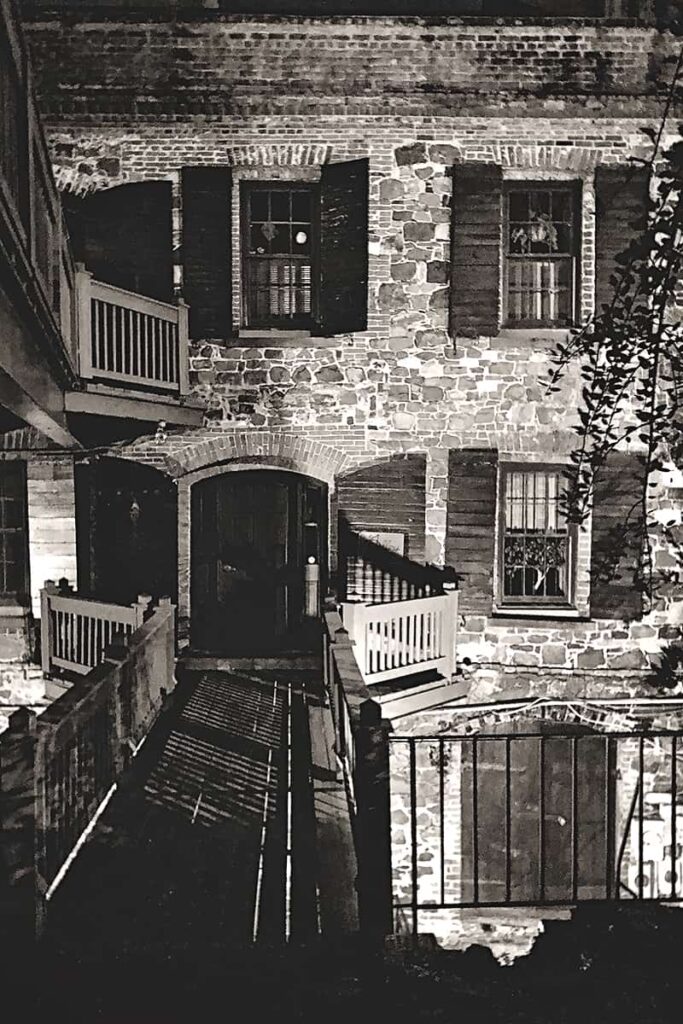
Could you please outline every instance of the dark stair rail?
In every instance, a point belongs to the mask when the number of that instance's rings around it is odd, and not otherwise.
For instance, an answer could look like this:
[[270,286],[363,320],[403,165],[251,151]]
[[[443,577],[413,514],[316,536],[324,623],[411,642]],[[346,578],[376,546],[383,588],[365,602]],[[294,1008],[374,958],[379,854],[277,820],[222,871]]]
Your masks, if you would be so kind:
[[372,604],[393,602],[442,595],[445,583],[457,583],[458,575],[453,569],[429,565],[424,565],[392,551],[356,532],[342,518],[339,531],[340,569],[340,592],[343,600],[356,600]]

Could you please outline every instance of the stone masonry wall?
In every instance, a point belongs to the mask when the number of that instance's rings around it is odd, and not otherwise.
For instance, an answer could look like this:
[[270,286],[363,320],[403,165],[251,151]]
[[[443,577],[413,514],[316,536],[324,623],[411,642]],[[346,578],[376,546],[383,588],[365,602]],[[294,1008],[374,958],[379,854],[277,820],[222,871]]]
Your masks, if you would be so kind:
[[[507,176],[542,180],[581,177],[583,184],[582,310],[588,315],[593,303],[594,259],[593,173],[597,163],[616,163],[642,151],[638,120],[576,119],[570,121],[504,118],[495,121],[449,117],[434,126],[424,120],[398,123],[353,120],[346,127],[320,119],[303,123],[273,119],[260,123],[261,137],[233,123],[171,129],[147,124],[122,128],[61,127],[51,133],[56,165],[66,179],[81,156],[117,144],[119,180],[178,175],[181,165],[227,161],[270,177],[286,161],[344,158],[364,151],[370,158],[370,306],[367,332],[291,346],[286,340],[268,345],[212,339],[194,341],[190,377],[195,396],[205,407],[208,430],[221,434],[253,429],[314,437],[365,462],[401,451],[427,451],[426,559],[438,563],[443,559],[447,481],[447,452],[449,448],[496,447],[502,459],[563,461],[575,442],[571,428],[578,400],[578,379],[570,374],[561,393],[548,397],[544,386],[549,352],[559,333],[503,330],[496,338],[454,339],[447,334],[451,176],[452,161],[477,158],[500,161]],[[677,632],[682,614],[666,605],[642,623],[540,621],[464,616],[459,655],[470,662],[476,700],[519,684],[544,689],[604,685],[606,672],[646,669],[649,657]],[[589,536],[580,539],[579,583],[588,574]],[[518,672],[530,668],[544,669],[535,680]],[[657,556],[665,567],[670,556],[660,545]]]
[[[322,163],[368,156],[370,173],[368,330],[302,344],[219,338],[194,339],[190,378],[210,433],[225,437],[251,431],[323,441],[356,465],[408,450],[427,453],[425,559],[438,564],[444,557],[449,448],[496,447],[502,460],[564,461],[572,447],[579,391],[577,375],[569,375],[562,392],[549,397],[544,389],[548,353],[562,332],[501,331],[497,338],[455,339],[448,335],[452,168],[462,161],[486,160],[501,164],[505,180],[582,180],[580,312],[589,316],[594,302],[594,175],[597,164],[617,165],[647,153],[641,128],[657,123],[643,98],[652,94],[661,56],[675,45],[668,34],[626,25],[566,23],[504,26],[457,20],[428,27],[418,19],[281,19],[265,21],[220,15],[209,19],[129,19],[113,28],[98,18],[38,20],[28,26],[57,177],[62,187],[80,192],[144,179],[165,178],[174,182],[178,286],[182,290],[180,169],[186,165],[230,165],[233,169],[233,212],[237,226],[240,177],[315,176]],[[641,623],[543,621],[463,615],[459,648],[477,700],[518,685],[545,690],[605,685],[607,674],[621,686],[625,670],[641,674],[650,656],[679,630],[682,614],[668,600]],[[233,232],[234,318],[240,317],[239,231]],[[579,575],[585,613],[589,536],[579,543]],[[674,477],[668,483],[674,517],[681,518]],[[657,566],[670,567],[670,554],[657,542]]]
[[72,459],[28,460],[27,473],[31,598],[34,617],[40,618],[40,590],[47,579],[57,580],[65,576],[74,587],[77,579],[76,566],[76,535],[73,463]]

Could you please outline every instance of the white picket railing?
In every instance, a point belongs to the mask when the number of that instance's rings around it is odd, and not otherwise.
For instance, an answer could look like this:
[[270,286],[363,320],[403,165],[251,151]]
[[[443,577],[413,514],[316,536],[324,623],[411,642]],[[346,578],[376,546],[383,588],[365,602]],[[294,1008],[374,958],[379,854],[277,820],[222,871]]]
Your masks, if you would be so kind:
[[344,626],[354,644],[354,652],[365,683],[370,684],[432,670],[439,672],[449,683],[454,673],[457,629],[458,591],[452,590],[443,595],[377,605],[346,603],[342,605]]
[[128,636],[141,626],[151,599],[148,595],[141,595],[136,603],[129,606],[118,605],[80,598],[67,587],[59,587],[49,579],[41,591],[41,655],[43,672],[49,674],[56,669],[66,670],[79,674],[86,674],[101,661],[105,649],[112,644],[115,634],[121,632]]
[[181,301],[174,305],[93,280],[92,275],[80,265],[77,273],[80,376],[85,380],[95,379],[102,382],[125,383],[181,394],[188,393],[188,307]]

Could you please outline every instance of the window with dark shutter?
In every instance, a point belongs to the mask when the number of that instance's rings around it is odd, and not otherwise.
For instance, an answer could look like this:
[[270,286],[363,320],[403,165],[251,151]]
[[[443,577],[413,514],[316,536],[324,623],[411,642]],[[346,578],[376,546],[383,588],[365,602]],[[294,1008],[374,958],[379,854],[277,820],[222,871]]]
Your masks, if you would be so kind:
[[553,328],[571,325],[576,319],[579,272],[580,238],[580,193],[576,186],[553,183],[514,183],[506,184],[504,195],[504,262],[503,319],[508,327],[546,327]]
[[590,612],[592,617],[599,618],[632,619],[641,616],[643,608],[641,581],[643,548],[645,533],[640,512],[644,467],[640,457],[627,453],[612,452],[595,478],[591,527],[591,579]]
[[248,182],[242,186],[242,273],[244,304],[244,322],[247,327],[273,327],[283,329],[311,329],[313,325],[313,309],[317,298],[313,272],[316,250],[313,227],[317,220],[315,205],[318,195],[317,187],[305,184]]
[[628,249],[646,227],[647,215],[648,172],[643,168],[630,166],[620,167],[605,167],[597,166],[595,180],[596,214],[596,293],[595,306],[597,313],[612,300],[613,288],[610,278],[620,271],[615,257]]
[[0,598],[11,598],[21,600],[26,596],[28,589],[28,566],[26,507],[26,476],[24,463],[16,461],[0,462]]
[[229,167],[185,167],[182,171],[183,236],[182,240],[183,296],[190,308],[189,317],[190,334],[192,338],[226,338],[232,333],[232,258],[232,173]]
[[495,449],[450,450],[447,513],[446,564],[460,575],[461,611],[489,613],[492,609],[493,595],[498,455]]
[[83,198],[65,194],[64,205],[67,222],[76,257],[100,281],[166,302],[173,301],[172,185],[170,181],[147,181],[117,186]]
[[368,253],[368,160],[362,159],[343,163],[323,165],[320,184],[319,292],[317,326],[322,334],[329,335],[365,330],[367,325]]
[[450,325],[451,333],[456,337],[494,336],[498,333],[500,320],[502,196],[502,169],[494,164],[471,162],[454,166]]

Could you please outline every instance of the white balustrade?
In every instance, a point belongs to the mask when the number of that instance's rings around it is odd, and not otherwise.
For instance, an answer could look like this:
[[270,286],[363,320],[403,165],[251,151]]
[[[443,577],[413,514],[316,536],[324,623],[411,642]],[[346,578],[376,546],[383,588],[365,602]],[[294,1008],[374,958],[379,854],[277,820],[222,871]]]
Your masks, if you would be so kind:
[[89,272],[79,265],[77,280],[79,310],[80,374],[82,378],[121,384],[125,383],[183,394],[187,392],[188,356],[188,308],[181,300],[175,305],[163,302],[94,280]]
[[443,595],[378,605],[343,603],[343,623],[354,645],[354,653],[365,683],[371,684],[431,670],[438,671],[449,683],[455,671],[455,655],[457,632],[458,591],[452,590]]
[[48,674],[56,669],[66,670],[78,674],[87,674],[92,668],[101,663],[105,649],[112,644],[117,632],[129,636],[143,623],[145,612],[152,600],[146,595],[141,595],[136,603],[129,606],[119,605],[81,598],[66,588],[58,588],[53,581],[47,581],[41,592],[41,654],[43,671]]

